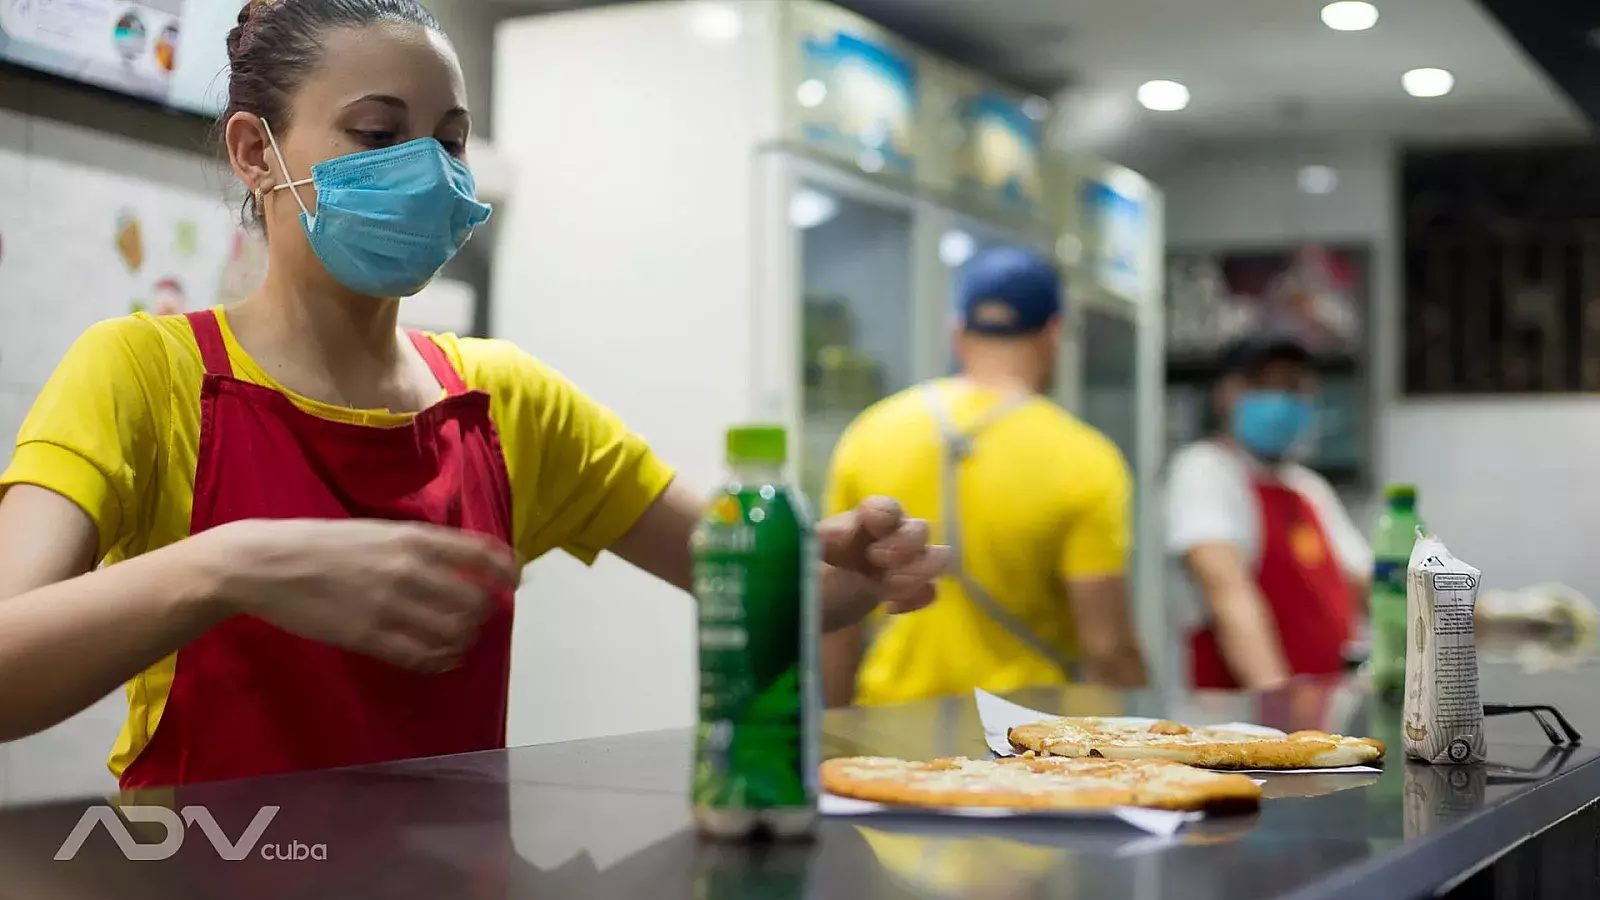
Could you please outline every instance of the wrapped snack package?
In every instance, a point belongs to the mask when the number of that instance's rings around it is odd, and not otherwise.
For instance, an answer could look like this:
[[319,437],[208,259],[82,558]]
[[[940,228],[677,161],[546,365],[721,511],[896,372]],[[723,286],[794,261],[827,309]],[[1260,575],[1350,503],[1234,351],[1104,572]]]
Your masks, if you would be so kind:
[[1407,642],[1403,740],[1406,756],[1434,764],[1463,764],[1481,762],[1485,755],[1483,707],[1479,696],[1475,612],[1480,571],[1451,555],[1443,543],[1432,534],[1419,534],[1408,565],[1407,594]]

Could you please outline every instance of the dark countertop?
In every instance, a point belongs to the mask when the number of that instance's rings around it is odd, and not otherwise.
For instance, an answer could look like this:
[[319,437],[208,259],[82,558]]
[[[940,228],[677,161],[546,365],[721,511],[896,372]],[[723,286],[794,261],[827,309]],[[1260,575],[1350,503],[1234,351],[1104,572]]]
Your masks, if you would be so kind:
[[[1373,703],[1352,683],[1308,684],[1268,695],[1125,696],[1085,687],[1023,692],[1012,699],[1037,708],[1082,714],[1162,714],[1196,723],[1247,720],[1293,729],[1316,727],[1379,737],[1392,747],[1383,775],[1275,776],[1259,815],[1202,822],[1166,845],[1119,826],[885,818],[825,821],[816,845],[759,850],[701,845],[692,834],[686,798],[690,751],[688,732],[652,733],[374,767],[209,785],[121,798],[123,804],[206,807],[229,837],[239,837],[265,804],[280,807],[249,859],[224,862],[195,825],[175,858],[129,863],[100,827],[70,862],[52,859],[93,800],[0,810],[0,896],[46,900],[73,898],[497,898],[519,897],[788,898],[908,897],[1061,898],[1404,898],[1428,894],[1600,798],[1600,754],[1585,746],[1556,751],[1531,720],[1490,720],[1490,765],[1450,769],[1403,763],[1399,750],[1397,709]],[[970,698],[828,715],[826,754],[984,755],[982,736]],[[1600,698],[1589,669],[1567,674],[1526,675],[1501,664],[1484,666],[1486,701],[1554,701],[1579,729],[1600,736]],[[268,844],[292,855],[296,846],[326,845],[326,860],[280,861],[259,858]]]

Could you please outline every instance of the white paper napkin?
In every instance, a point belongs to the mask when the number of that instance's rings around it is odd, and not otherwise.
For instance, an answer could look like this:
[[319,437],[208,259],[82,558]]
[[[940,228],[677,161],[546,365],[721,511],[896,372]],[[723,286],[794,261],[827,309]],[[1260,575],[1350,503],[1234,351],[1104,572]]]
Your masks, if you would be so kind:
[[[1060,715],[1026,708],[980,689],[974,689],[974,698],[985,733],[986,743],[992,751],[1001,756],[1015,756],[1016,752],[1006,735],[1011,728],[1033,723]],[[1380,769],[1370,766],[1352,766],[1348,767],[1277,770],[1237,770],[1265,774],[1305,774],[1378,773]],[[1284,736],[1284,732],[1264,726],[1247,723],[1228,723],[1213,727],[1241,732],[1277,736]],[[1148,724],[1159,720],[1140,717],[1098,717],[1107,721]]]
[[1184,824],[1201,820],[1205,816],[1198,812],[1179,812],[1131,807],[1118,807],[1111,810],[1048,810],[1042,811],[984,807],[949,807],[943,808],[896,806],[824,794],[819,801],[820,812],[826,816],[855,817],[890,814],[901,815],[929,815],[989,819],[1020,817],[1035,819],[1102,821],[1120,821],[1143,832],[1163,838],[1171,838]]

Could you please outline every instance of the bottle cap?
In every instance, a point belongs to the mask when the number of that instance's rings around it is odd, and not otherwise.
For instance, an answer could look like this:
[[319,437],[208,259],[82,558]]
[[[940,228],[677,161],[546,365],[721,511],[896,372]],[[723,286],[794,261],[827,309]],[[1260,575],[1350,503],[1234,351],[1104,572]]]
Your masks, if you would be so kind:
[[786,432],[783,427],[774,425],[746,425],[729,428],[726,439],[726,453],[729,463],[759,463],[780,465],[786,462]]
[[1387,486],[1384,491],[1384,496],[1388,502],[1415,503],[1417,492],[1415,485],[1405,485],[1397,484]]

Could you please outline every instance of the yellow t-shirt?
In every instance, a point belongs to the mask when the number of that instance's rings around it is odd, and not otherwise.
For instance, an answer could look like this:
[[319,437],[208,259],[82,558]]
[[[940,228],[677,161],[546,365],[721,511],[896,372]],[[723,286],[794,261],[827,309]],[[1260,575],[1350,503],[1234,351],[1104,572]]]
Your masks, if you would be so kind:
[[[41,393],[21,429],[12,463],[0,478],[0,491],[22,482],[48,488],[76,502],[96,524],[102,561],[109,565],[175,543],[189,535],[200,428],[200,394],[204,367],[191,329],[185,317],[138,315],[98,323],[78,339]],[[505,341],[431,336],[471,388],[488,392],[511,484],[515,549],[524,564],[558,547],[589,563],[625,533],[671,481],[674,473],[613,415],[548,367]],[[129,717],[108,765],[119,776],[154,734],[164,708],[175,665],[174,655],[135,677],[127,686]],[[236,378],[283,392],[301,409],[323,418],[384,428],[406,423],[412,417],[381,410],[356,410],[323,404],[284,389],[239,347],[221,309],[217,316]]]
[[[985,427],[958,475],[965,571],[992,597],[1071,658],[1076,650],[1064,579],[1116,576],[1124,573],[1129,546],[1130,473],[1121,453],[1107,437],[1043,398],[1035,398]],[[913,614],[880,618],[858,675],[856,701],[862,705],[880,705],[969,692],[976,687],[998,692],[1065,680],[1058,666],[1016,639],[967,597],[953,578],[941,579],[935,604]],[[942,457],[938,429],[920,386],[880,401],[852,423],[834,451],[825,506],[829,513],[851,509],[870,495],[894,496],[911,515],[932,522],[935,540],[942,540]],[[1004,396],[947,379],[932,385],[944,395],[957,428],[974,427]]]

